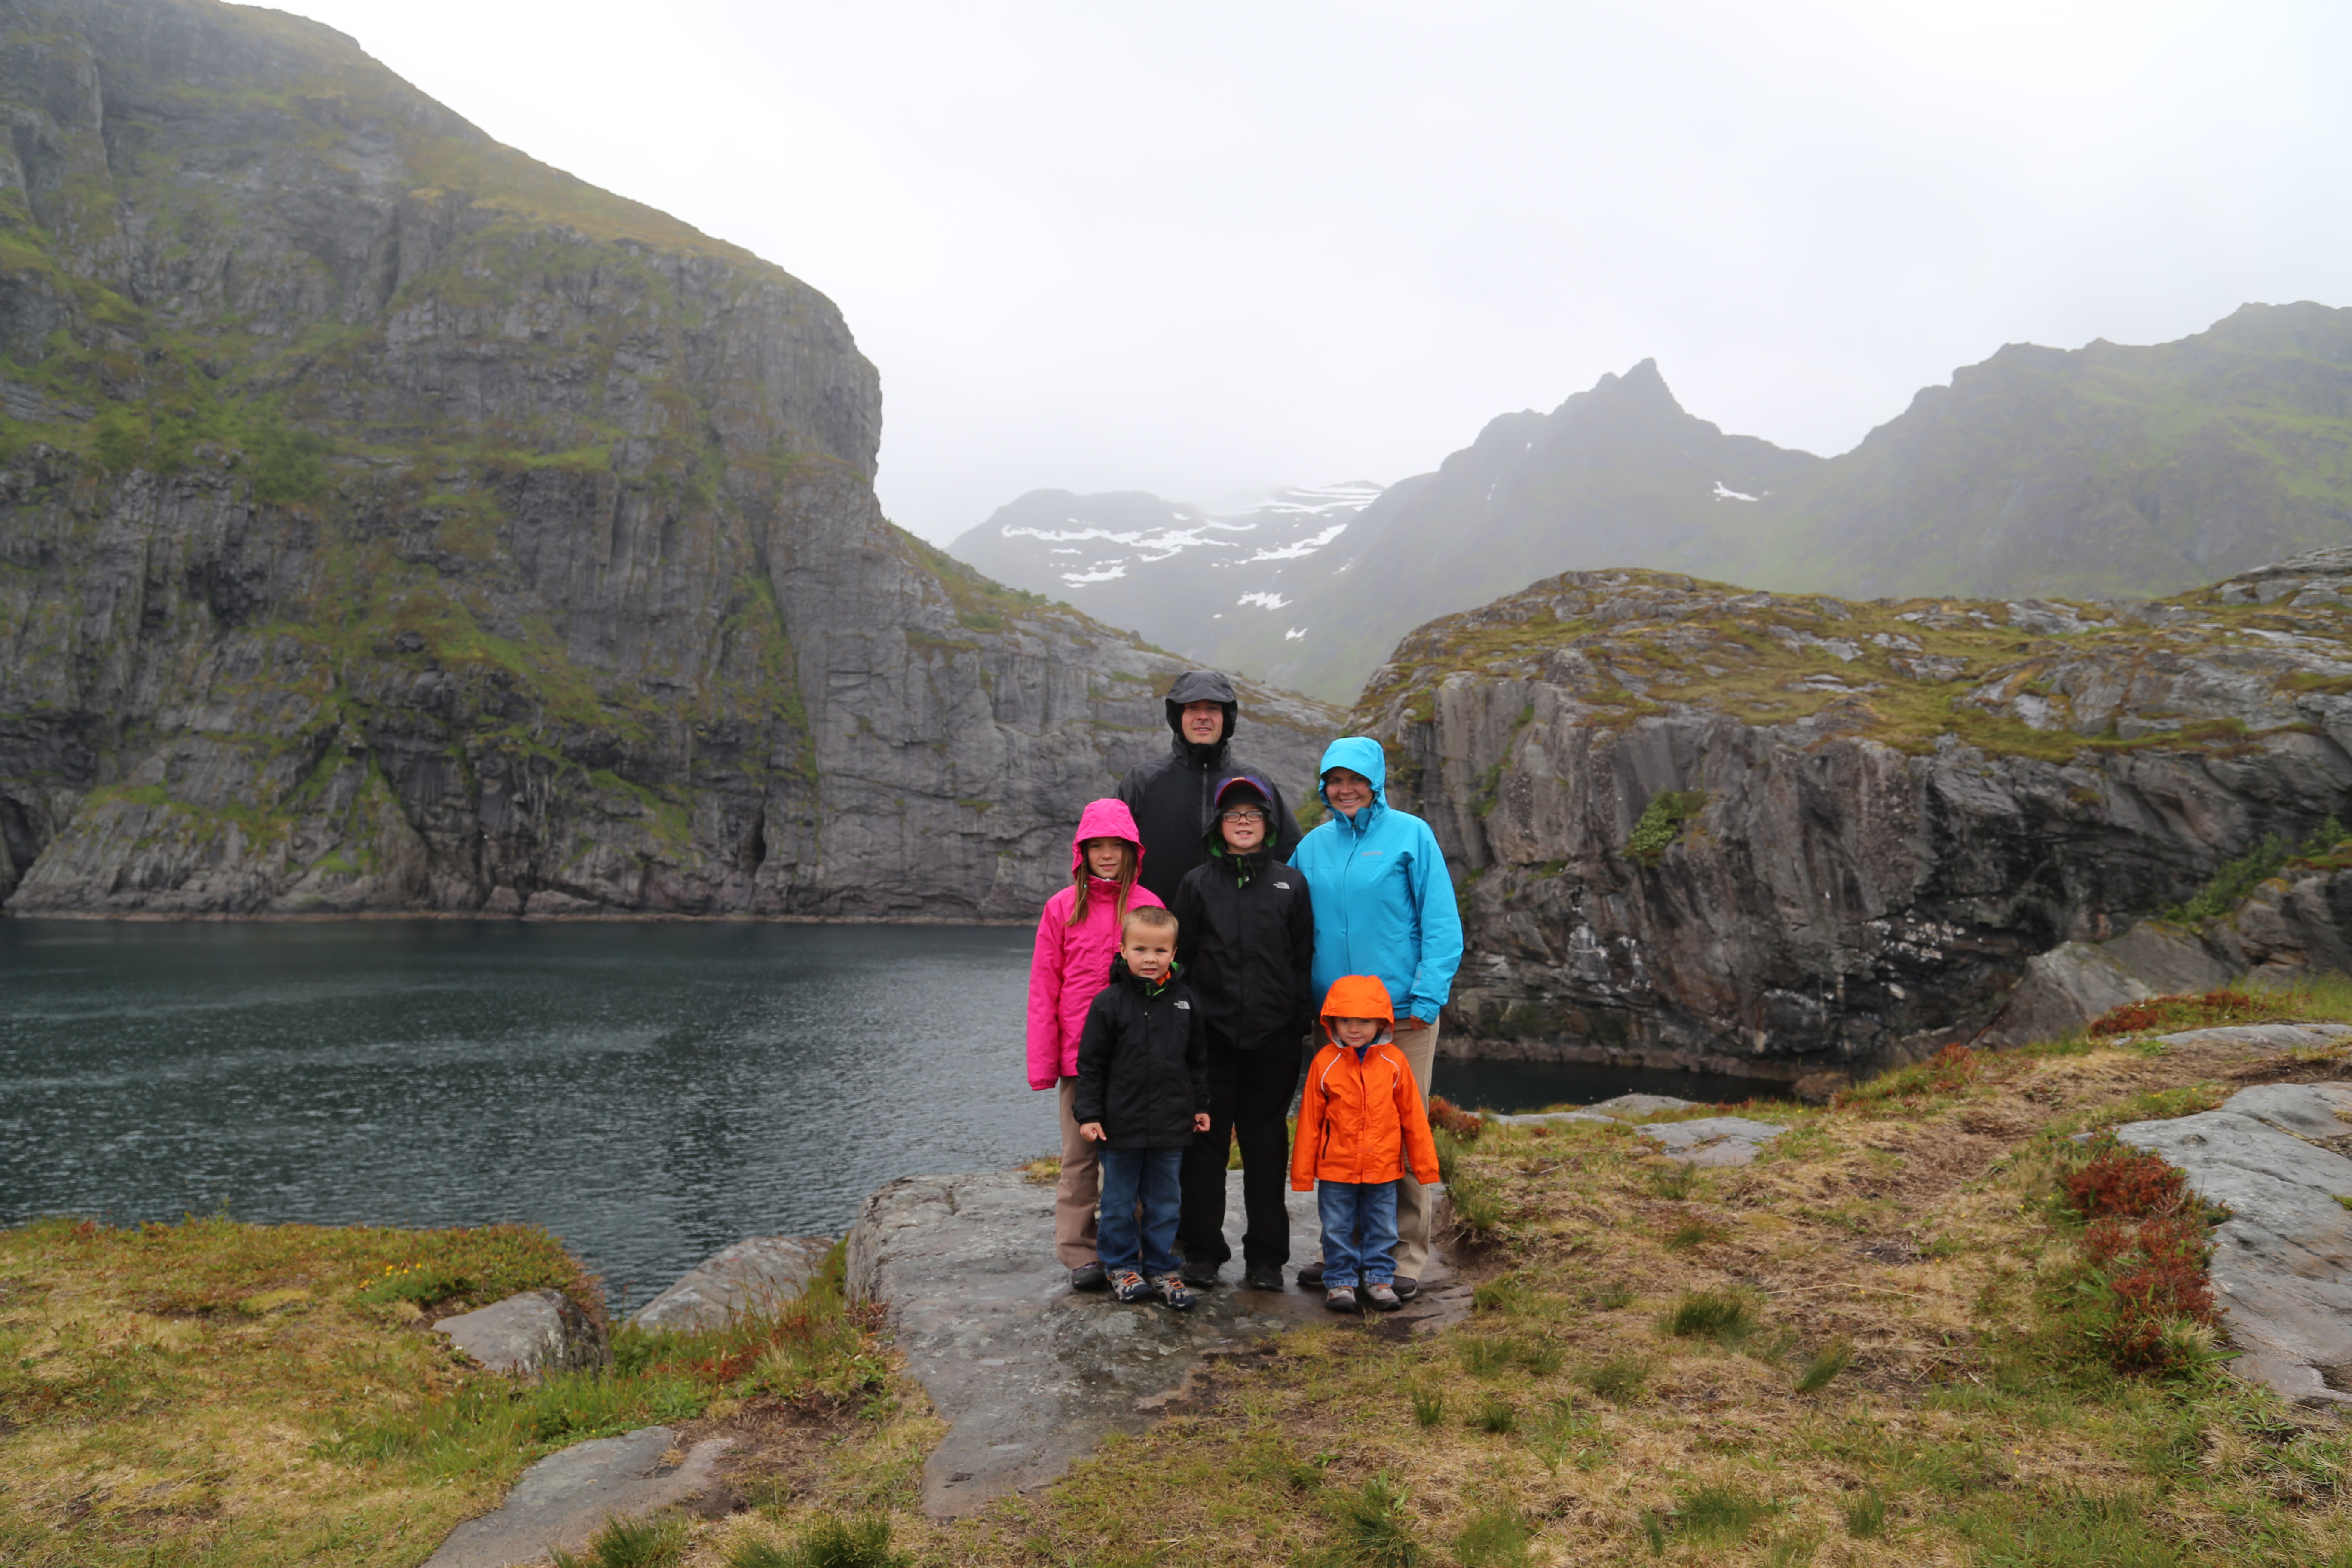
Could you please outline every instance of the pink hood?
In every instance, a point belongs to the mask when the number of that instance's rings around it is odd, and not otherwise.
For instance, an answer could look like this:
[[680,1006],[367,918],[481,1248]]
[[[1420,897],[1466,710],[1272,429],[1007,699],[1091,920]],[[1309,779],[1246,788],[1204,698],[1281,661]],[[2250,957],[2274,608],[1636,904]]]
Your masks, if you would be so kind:
[[[1108,982],[1110,962],[1119,943],[1117,883],[1089,877],[1087,916],[1076,928],[1067,923],[1076,895],[1075,886],[1058,890],[1047,902],[1037,925],[1027,1019],[1028,1081],[1034,1089],[1052,1089],[1061,1078],[1076,1076],[1077,1043],[1091,1002]],[[1091,838],[1116,837],[1134,844],[1139,869],[1144,848],[1129,806],[1118,800],[1107,798],[1093,801],[1084,808],[1072,841],[1072,872],[1084,868],[1083,843]],[[1162,907],[1161,900],[1138,882],[1128,893],[1127,908]]]

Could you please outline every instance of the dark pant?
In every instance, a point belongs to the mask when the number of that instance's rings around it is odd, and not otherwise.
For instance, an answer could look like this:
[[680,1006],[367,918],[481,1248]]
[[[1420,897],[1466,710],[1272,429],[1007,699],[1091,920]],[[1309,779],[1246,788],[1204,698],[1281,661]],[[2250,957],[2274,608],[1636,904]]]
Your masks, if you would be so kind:
[[1183,1151],[1181,1216],[1177,1233],[1187,1261],[1197,1266],[1219,1266],[1232,1256],[1223,1234],[1228,1147],[1237,1135],[1244,1166],[1243,1186],[1246,1222],[1243,1248],[1245,1264],[1280,1267],[1289,1259],[1289,1218],[1286,1204],[1289,1151],[1286,1120],[1302,1068],[1292,1037],[1286,1035],[1255,1043],[1255,1048],[1238,1049],[1212,1037],[1207,1049],[1211,1127]]
[[[1099,1258],[1108,1272],[1134,1268],[1150,1278],[1175,1272],[1177,1266],[1171,1248],[1177,1225],[1179,1171],[1186,1151],[1180,1148],[1122,1148],[1102,1144],[1098,1156],[1101,1193],[1097,1237]],[[1137,1212],[1139,1198],[1142,1211],[1139,1226]]]

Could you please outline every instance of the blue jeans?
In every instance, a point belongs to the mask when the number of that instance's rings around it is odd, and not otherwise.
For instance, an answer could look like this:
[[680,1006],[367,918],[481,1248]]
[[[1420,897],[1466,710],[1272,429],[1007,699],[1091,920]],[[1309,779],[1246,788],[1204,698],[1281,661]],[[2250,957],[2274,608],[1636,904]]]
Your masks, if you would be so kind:
[[[1107,1272],[1139,1268],[1148,1279],[1178,1271],[1179,1266],[1172,1250],[1180,1213],[1180,1174],[1184,1150],[1178,1148],[1118,1148],[1102,1144],[1100,1151],[1101,1188],[1097,1224],[1097,1254]],[[1139,1195],[1143,1208],[1139,1228],[1136,1215]]]
[[1391,1281],[1394,1275],[1393,1251],[1398,1243],[1397,1182],[1361,1184],[1318,1181],[1318,1202],[1322,1229],[1323,1282],[1328,1289]]

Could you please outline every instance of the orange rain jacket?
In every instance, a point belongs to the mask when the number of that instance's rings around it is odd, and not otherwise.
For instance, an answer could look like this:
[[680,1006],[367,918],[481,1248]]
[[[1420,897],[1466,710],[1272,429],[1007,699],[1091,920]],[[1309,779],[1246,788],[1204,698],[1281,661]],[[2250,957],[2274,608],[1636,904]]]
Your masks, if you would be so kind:
[[1437,1157],[1420,1090],[1408,1063],[1393,1044],[1393,1027],[1384,1029],[1360,1058],[1356,1049],[1338,1044],[1328,1020],[1339,1017],[1376,1017],[1393,1021],[1393,1009],[1387,990],[1377,977],[1351,975],[1335,981],[1321,1008],[1327,1042],[1307,1070],[1292,1160],[1292,1187],[1307,1192],[1317,1180],[1374,1184],[1398,1179],[1408,1169],[1423,1184],[1434,1184],[1441,1179]]

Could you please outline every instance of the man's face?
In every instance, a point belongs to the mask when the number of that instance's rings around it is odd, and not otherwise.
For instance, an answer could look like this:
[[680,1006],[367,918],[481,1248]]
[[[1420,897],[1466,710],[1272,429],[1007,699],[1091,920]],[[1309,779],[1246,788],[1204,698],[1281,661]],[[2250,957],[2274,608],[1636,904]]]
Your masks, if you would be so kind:
[[1329,805],[1343,816],[1350,817],[1371,802],[1372,795],[1370,783],[1365,776],[1345,768],[1335,767],[1323,773],[1325,798]]
[[1341,1044],[1353,1047],[1368,1045],[1381,1031],[1382,1019],[1343,1017],[1331,1020],[1333,1032]]
[[1255,802],[1237,802],[1223,808],[1219,814],[1219,827],[1227,847],[1237,854],[1249,854],[1265,842],[1267,831],[1266,811],[1265,806]]
[[1174,948],[1174,931],[1169,928],[1129,926],[1123,934],[1121,952],[1129,972],[1147,981],[1157,981],[1167,973],[1172,963]]
[[1197,744],[1213,744],[1223,737],[1224,714],[1222,704],[1212,700],[1201,700],[1186,704],[1181,712],[1180,721],[1184,739]]

